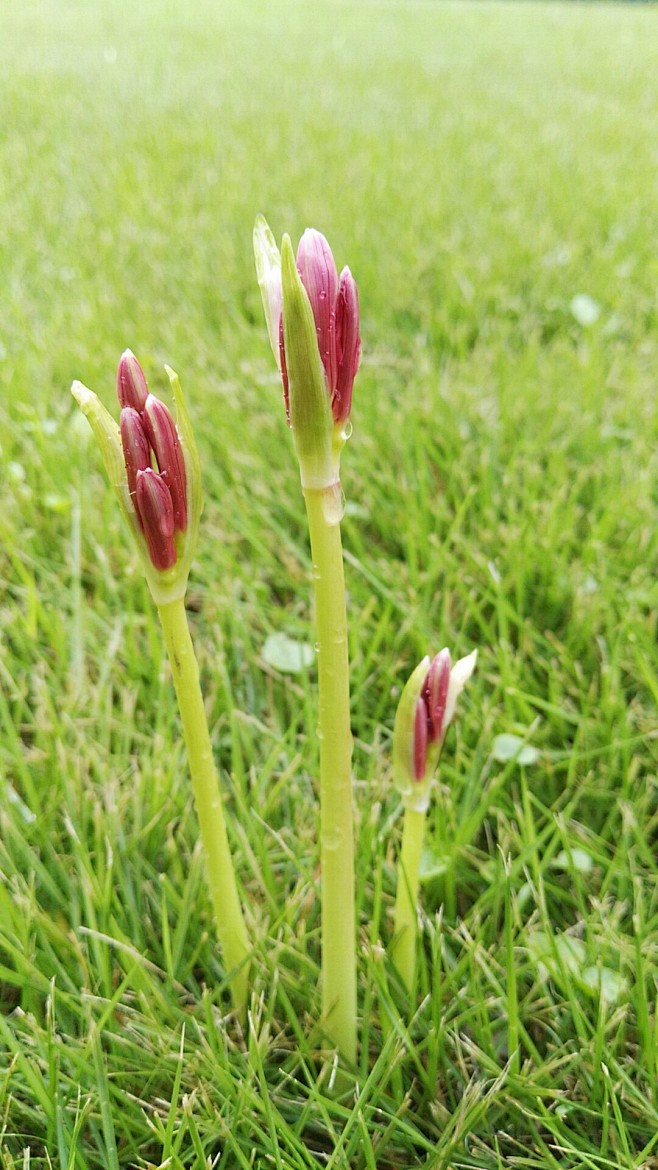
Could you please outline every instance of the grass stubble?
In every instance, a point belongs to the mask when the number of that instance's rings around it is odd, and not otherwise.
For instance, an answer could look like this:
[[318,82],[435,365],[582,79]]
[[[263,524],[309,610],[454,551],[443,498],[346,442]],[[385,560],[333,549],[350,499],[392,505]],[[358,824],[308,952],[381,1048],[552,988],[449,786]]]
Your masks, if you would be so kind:
[[[5,1167],[201,1166],[358,1167],[652,1167],[658,1156],[656,657],[656,269],[649,226],[657,195],[650,143],[657,73],[654,8],[469,5],[297,5],[286,28],[280,4],[191,6],[184,22],[161,0],[131,12],[112,2],[99,15],[72,4],[15,9],[4,19],[0,252],[2,264],[0,654],[0,1159]],[[365,356],[354,404],[344,551],[349,604],[356,790],[361,1065],[358,1097],[332,1098],[314,1032],[319,955],[314,674],[280,675],[261,655],[268,633],[310,638],[310,551],[250,261],[251,221],[259,208],[279,223],[317,224],[350,259],[361,293]],[[67,398],[79,370],[109,403],[115,357],[128,343],[142,355],[149,376],[167,359],[183,374],[202,450],[207,508],[188,603],[238,874],[261,936],[247,1033],[229,1018],[172,689],[156,619],[96,458]],[[402,991],[387,960],[401,807],[390,780],[390,733],[397,692],[413,665],[438,640],[460,651],[479,646],[478,669],[447,744],[428,822],[418,1008],[407,1026]],[[495,737],[511,732],[538,750],[531,764],[496,759]],[[586,294],[599,314],[588,326],[574,297]]]

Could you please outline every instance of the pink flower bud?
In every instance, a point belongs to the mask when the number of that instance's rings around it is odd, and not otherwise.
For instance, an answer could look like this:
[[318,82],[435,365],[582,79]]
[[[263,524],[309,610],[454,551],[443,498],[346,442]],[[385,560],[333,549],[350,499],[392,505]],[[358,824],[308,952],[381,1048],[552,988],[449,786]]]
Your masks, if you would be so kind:
[[335,423],[346,422],[350,416],[353,384],[358,369],[361,345],[359,331],[359,307],[357,287],[349,268],[345,267],[341,273],[336,308],[336,331],[337,377],[335,389],[332,398],[332,412]]
[[145,376],[140,364],[131,350],[127,349],[120,358],[117,374],[117,393],[121,407],[131,407],[138,411],[143,411],[148,393],[148,388]]
[[444,648],[432,661],[425,682],[422,693],[427,709],[430,741],[434,743],[441,738],[446,708],[451,672],[451,656],[448,649]]
[[187,503],[185,462],[178,434],[174,420],[167,406],[150,393],[146,399],[142,418],[145,431],[153,449],[160,473],[171,495],[175,528],[179,531],[185,531],[187,524]]
[[309,298],[315,322],[320,355],[324,368],[330,393],[333,397],[336,388],[337,366],[336,343],[336,304],[338,292],[338,275],[332,252],[326,238],[316,229],[306,229],[299,243],[296,262],[301,279]]
[[282,379],[287,425],[291,426],[290,404],[289,381],[287,371],[285,352],[283,328],[283,319],[280,315],[279,322],[279,367]]
[[138,411],[132,407],[127,406],[122,409],[120,419],[120,431],[129,489],[134,501],[137,473],[151,467],[151,448],[142,423],[142,417]]
[[426,705],[421,697],[416,702],[414,729],[413,757],[414,775],[416,780],[420,781],[425,778],[427,758],[428,732],[428,723]]
[[175,525],[172,499],[169,489],[161,476],[151,468],[137,471],[135,498],[135,506],[147,544],[150,558],[154,567],[161,571],[171,568],[176,564],[177,555],[174,540]]

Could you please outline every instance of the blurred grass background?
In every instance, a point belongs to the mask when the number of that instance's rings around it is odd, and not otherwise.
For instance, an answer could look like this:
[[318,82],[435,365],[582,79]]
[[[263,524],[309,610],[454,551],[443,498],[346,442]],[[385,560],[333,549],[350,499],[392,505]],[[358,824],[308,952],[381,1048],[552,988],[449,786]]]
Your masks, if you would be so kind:
[[[477,3],[193,3],[44,1],[6,7],[0,40],[0,586],[0,763],[5,791],[0,811],[1,1155],[11,1165],[199,1165],[207,1154],[237,1167],[257,1153],[283,1166],[652,1166],[657,1143],[656,584],[656,275],[658,41],[655,6]],[[364,356],[354,398],[354,434],[344,455],[346,567],[351,608],[356,790],[360,840],[362,1075],[374,1060],[369,1113],[327,1103],[300,1035],[317,1013],[314,675],[283,676],[261,657],[272,631],[312,641],[304,512],[253,269],[250,229],[259,210],[278,235],[318,226],[360,283]],[[111,405],[117,356],[131,345],[157,393],[165,360],[180,372],[199,434],[207,497],[202,543],[189,597],[213,730],[255,929],[264,930],[257,1039],[246,1049],[216,1026],[224,973],[208,933],[208,910],[173,696],[153,611],[92,444],[67,390],[78,376]],[[480,668],[444,762],[427,863],[424,1004],[410,1033],[383,1026],[390,993],[378,946],[389,938],[399,807],[390,786],[387,746],[398,689],[419,657],[448,643],[458,654],[479,646]],[[530,738],[539,753],[532,768],[496,760],[496,735]],[[518,997],[522,1065],[509,1071],[508,1027]],[[606,969],[606,995],[584,991],[582,970]],[[182,1021],[187,1021],[186,1061],[176,1081]]]

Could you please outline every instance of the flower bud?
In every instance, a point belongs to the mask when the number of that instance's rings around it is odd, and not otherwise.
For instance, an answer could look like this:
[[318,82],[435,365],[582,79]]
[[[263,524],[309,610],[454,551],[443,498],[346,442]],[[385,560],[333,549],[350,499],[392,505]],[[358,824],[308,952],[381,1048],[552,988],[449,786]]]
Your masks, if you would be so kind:
[[402,693],[396,715],[393,740],[393,772],[394,780],[402,795],[405,806],[422,812],[427,808],[432,775],[438,763],[446,733],[454,715],[458,697],[473,673],[477,657],[477,650],[460,660],[451,668],[450,652],[444,648],[432,661],[426,656],[413,672]]
[[145,376],[141,366],[137,359],[130,349],[126,349],[120,358],[117,374],[117,394],[121,407],[131,407],[140,412],[143,411],[148,393],[148,388]]
[[120,423],[121,439],[130,495],[134,497],[135,493],[137,472],[151,467],[151,447],[143,426],[141,414],[135,409],[131,407],[124,407],[121,412]]
[[445,648],[432,660],[425,682],[423,698],[426,706],[430,739],[434,744],[442,735],[451,672],[451,658],[449,649]]
[[338,293],[338,275],[332,252],[326,238],[318,231],[310,228],[305,230],[298,245],[296,261],[298,271],[309,299],[316,327],[318,347],[325,373],[331,398],[335,393],[337,372],[336,349],[336,304]]
[[358,369],[361,345],[359,331],[359,307],[357,287],[349,268],[345,267],[341,272],[336,310],[336,332],[337,374],[335,390],[332,396],[332,412],[335,423],[340,424],[346,422],[351,412],[352,392],[354,380]]
[[177,555],[174,539],[175,524],[172,497],[163,477],[150,468],[136,472],[135,506],[147,544],[150,558],[154,568],[161,571],[171,568],[176,564]]
[[290,401],[289,382],[285,354],[285,350],[283,326],[283,319],[281,314],[279,322],[279,367],[282,379],[287,424],[291,427]]
[[143,417],[144,430],[153,449],[159,470],[171,494],[175,527],[177,531],[185,531],[187,523],[186,480],[185,465],[179,437],[174,420],[167,406],[153,395],[149,394],[145,403]]

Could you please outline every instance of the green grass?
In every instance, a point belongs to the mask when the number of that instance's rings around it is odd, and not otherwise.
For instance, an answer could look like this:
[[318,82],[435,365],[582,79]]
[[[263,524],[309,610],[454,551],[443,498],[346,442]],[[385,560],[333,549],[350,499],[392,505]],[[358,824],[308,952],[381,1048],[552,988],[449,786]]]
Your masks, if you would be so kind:
[[[658,95],[658,26],[655,6],[192,1],[86,5],[70,0],[30,0],[3,13],[0,47],[0,451],[0,1165],[19,1168],[266,1167],[650,1170],[658,1164],[657,398],[655,106]],[[251,225],[262,210],[278,235],[317,225],[359,280],[365,350],[342,472],[349,505],[343,531],[350,607],[358,856],[360,1093],[332,1096],[319,1030],[315,675],[279,675],[261,657],[270,632],[312,641],[310,564],[301,493],[252,269]],[[164,389],[164,360],[182,375],[203,455],[207,507],[189,604],[242,889],[258,946],[249,1034],[235,1027],[212,922],[176,707],[157,620],[91,439],[67,392],[77,376],[112,403],[115,363],[126,344],[138,353],[155,388]],[[406,1027],[403,994],[383,950],[390,939],[401,816],[390,774],[390,737],[397,693],[417,660],[444,645],[481,654],[445,754],[429,826],[419,1007]],[[502,732],[524,737],[540,752],[533,766],[496,760],[493,741]],[[578,324],[571,301],[584,293],[601,309],[593,325]]]

